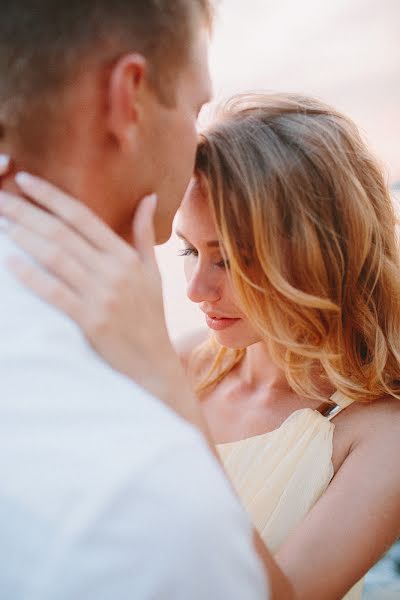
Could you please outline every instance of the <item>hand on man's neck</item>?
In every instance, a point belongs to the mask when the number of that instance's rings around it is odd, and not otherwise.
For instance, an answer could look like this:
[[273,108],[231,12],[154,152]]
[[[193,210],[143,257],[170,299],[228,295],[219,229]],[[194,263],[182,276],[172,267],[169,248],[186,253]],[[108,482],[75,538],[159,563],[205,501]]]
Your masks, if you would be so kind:
[[0,153],[10,156],[11,160],[10,170],[2,179],[1,187],[5,190],[14,193],[21,193],[15,181],[15,175],[19,172],[24,171],[47,180],[62,189],[66,192],[74,196],[80,197],[82,189],[79,179],[79,175],[77,169],[65,168],[63,160],[59,160],[58,163],[53,165],[51,161],[41,159],[41,152],[38,152],[38,157],[32,157],[26,156],[11,145],[0,144]]
[[56,152],[38,152],[36,156],[28,155],[16,147],[3,141],[0,145],[0,153],[11,157],[11,168],[7,175],[1,179],[1,188],[11,193],[22,194],[15,181],[15,176],[18,172],[25,171],[42,178],[57,186],[64,192],[85,204],[117,233],[130,242],[131,238],[130,220],[119,221],[115,214],[112,190],[104,183],[104,168],[95,157],[89,158],[88,153],[77,148],[72,151],[56,154]]

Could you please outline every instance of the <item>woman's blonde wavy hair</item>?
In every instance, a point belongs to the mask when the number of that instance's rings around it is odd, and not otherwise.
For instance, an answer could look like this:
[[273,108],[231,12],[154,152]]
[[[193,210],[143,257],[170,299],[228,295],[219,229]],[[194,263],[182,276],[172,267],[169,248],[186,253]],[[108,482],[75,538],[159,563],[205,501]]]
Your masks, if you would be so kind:
[[[214,123],[201,135],[196,162],[196,175],[208,198],[230,267],[230,276],[242,309],[267,345],[273,361],[284,370],[289,384],[299,395],[326,401],[321,391],[322,380],[356,401],[371,401],[387,395],[400,399],[400,266],[394,207],[381,169],[363,142],[355,125],[347,118],[318,100],[290,94],[249,94],[235,97],[218,110]],[[208,371],[197,387],[199,394],[219,382],[244,356],[245,350],[228,350],[212,340],[194,354],[194,358],[208,364]]]

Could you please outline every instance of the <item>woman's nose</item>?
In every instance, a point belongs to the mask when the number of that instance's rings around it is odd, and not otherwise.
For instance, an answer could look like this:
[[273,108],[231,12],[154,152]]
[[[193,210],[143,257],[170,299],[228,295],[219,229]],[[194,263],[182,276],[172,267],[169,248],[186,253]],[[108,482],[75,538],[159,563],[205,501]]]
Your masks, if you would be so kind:
[[187,286],[187,297],[193,302],[198,303],[206,301],[211,302],[217,302],[221,297],[221,292],[220,287],[214,277],[208,272],[200,268],[196,268],[188,279]]

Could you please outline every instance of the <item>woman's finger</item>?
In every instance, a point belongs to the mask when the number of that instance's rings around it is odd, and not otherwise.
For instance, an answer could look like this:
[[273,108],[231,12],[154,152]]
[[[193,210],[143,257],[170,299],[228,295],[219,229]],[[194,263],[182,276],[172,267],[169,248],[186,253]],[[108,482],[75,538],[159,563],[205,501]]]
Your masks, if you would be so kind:
[[84,265],[91,270],[97,270],[101,269],[103,263],[101,254],[87,241],[63,222],[41,208],[35,206],[27,200],[0,190],[0,215],[29,230],[46,240],[50,240],[57,244],[63,251],[74,256]]
[[133,222],[133,244],[143,261],[155,261],[155,254],[154,249],[155,243],[154,218],[157,202],[157,196],[153,194],[142,199],[137,208]]
[[50,274],[43,271],[37,266],[18,256],[11,256],[5,261],[10,270],[22,284],[38,295],[41,299],[57,308],[65,313],[80,325],[81,303],[77,295],[66,285],[61,282]]
[[55,186],[42,179],[24,172],[19,172],[15,177],[16,182],[23,193],[37,202],[38,204],[59,217],[82,235],[95,247],[99,249],[114,252],[121,251],[126,244],[86,206],[62,191]]
[[4,154],[0,154],[0,176],[2,176],[7,175],[7,174],[11,169],[11,159],[9,155]]
[[71,289],[76,291],[83,298],[88,295],[93,284],[92,278],[88,272],[76,260],[66,253],[62,251],[58,245],[41,237],[19,225],[10,228],[8,235],[14,242],[49,272],[54,275]]

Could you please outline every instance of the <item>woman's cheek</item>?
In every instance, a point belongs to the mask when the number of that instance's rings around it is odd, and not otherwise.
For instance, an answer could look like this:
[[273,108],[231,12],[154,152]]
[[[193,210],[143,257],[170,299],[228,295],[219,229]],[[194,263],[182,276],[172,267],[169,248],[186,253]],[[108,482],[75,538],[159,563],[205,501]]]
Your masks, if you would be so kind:
[[184,271],[186,282],[187,283],[189,283],[192,278],[195,266],[191,257],[186,257],[184,260]]

